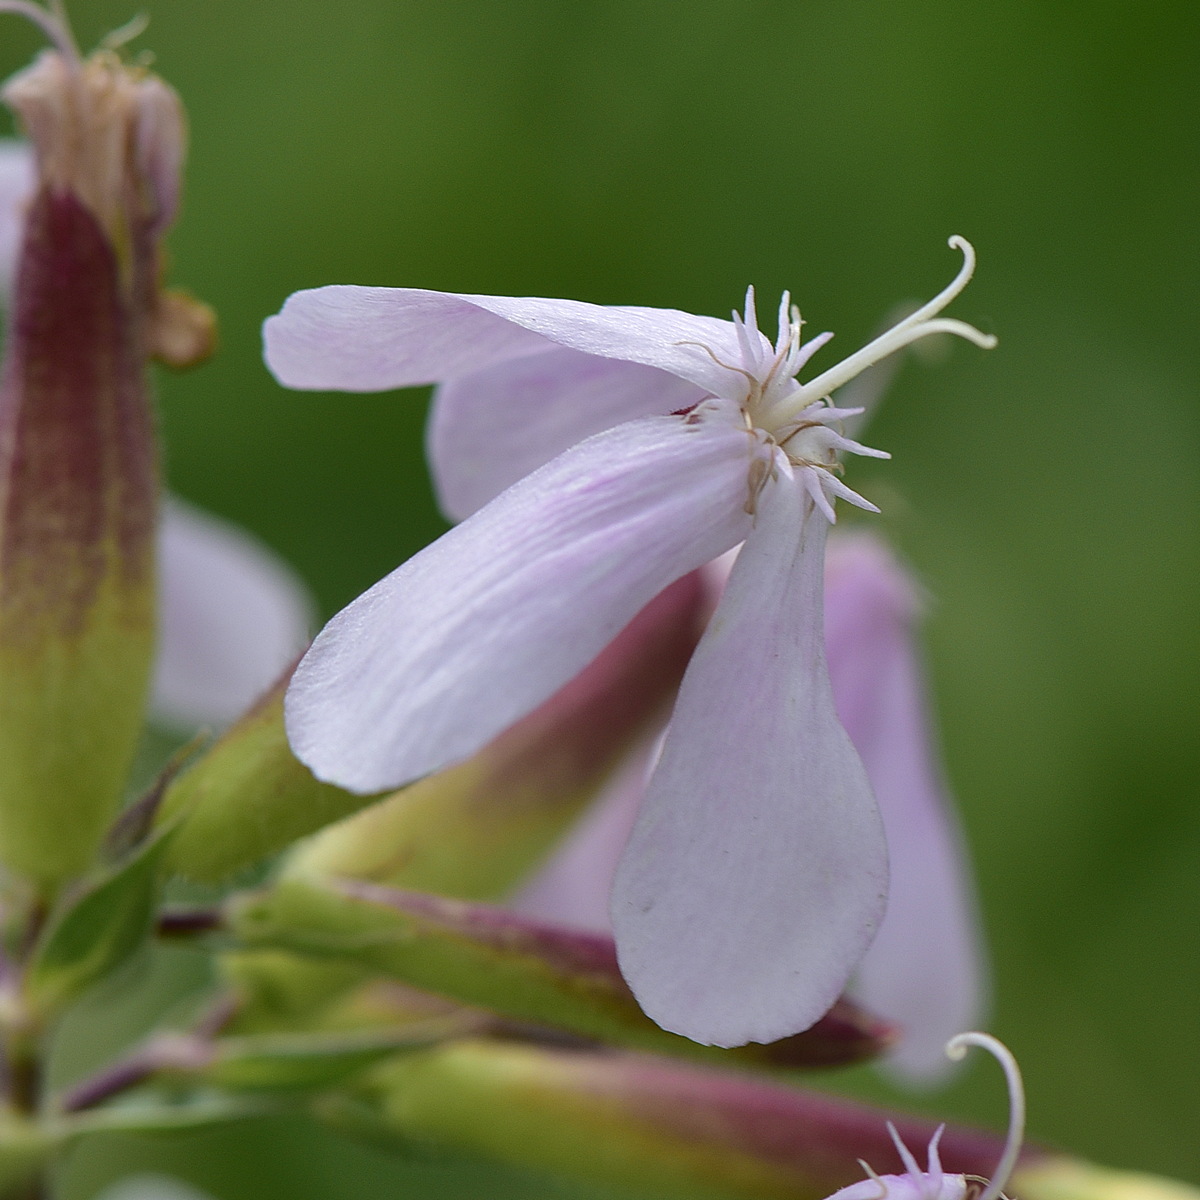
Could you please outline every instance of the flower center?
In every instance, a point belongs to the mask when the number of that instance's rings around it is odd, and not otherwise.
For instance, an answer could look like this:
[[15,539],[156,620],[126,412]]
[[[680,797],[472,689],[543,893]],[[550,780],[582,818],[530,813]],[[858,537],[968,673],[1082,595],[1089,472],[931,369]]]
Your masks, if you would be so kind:
[[800,473],[805,486],[830,521],[834,521],[833,498],[840,497],[871,511],[879,510],[839,480],[841,452],[888,459],[890,455],[855,442],[841,433],[842,421],[864,411],[860,408],[837,408],[828,399],[835,390],[881,360],[927,335],[943,333],[959,336],[986,350],[995,346],[996,339],[959,320],[937,316],[965,287],[974,272],[975,253],[969,242],[955,235],[948,244],[962,253],[964,262],[950,284],[924,305],[854,353],[803,384],[795,377],[814,353],[833,337],[827,332],[801,344],[803,321],[785,291],[779,309],[777,337],[773,346],[758,328],[753,287],[747,290],[744,314],[732,313],[741,360],[738,364],[723,363],[707,346],[703,347],[718,364],[744,379],[744,387],[724,398],[738,402],[752,431],[777,448]]

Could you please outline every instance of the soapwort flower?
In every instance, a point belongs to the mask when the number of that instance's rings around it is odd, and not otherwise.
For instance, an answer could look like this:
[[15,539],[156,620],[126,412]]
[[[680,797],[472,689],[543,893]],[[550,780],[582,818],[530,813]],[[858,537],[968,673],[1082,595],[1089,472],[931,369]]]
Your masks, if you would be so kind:
[[612,913],[622,970],[646,1012],[669,1030],[718,1046],[774,1040],[810,1026],[833,1003],[879,926],[887,888],[886,841],[866,774],[835,712],[823,652],[822,577],[826,535],[837,498],[874,509],[840,480],[840,453],[887,456],[850,440],[837,427],[853,413],[828,401],[833,391],[882,358],[931,333],[947,332],[989,348],[994,339],[940,313],[966,286],[975,265],[970,244],[954,237],[964,264],[948,288],[879,338],[803,384],[796,377],[828,334],[802,344],[800,316],[784,295],[775,344],[758,331],[753,294],[730,322],[668,310],[600,307],[572,301],[456,295],[409,289],[330,287],[295,294],[265,328],[267,364],[287,386],[361,391],[444,381],[434,448],[468,414],[481,417],[472,436],[462,438],[458,470],[442,461],[443,498],[451,510],[482,508],[355,601],[328,624],[296,672],[287,700],[292,747],[319,777],[363,793],[398,786],[469,756],[576,675],[652,597],[674,580],[745,541],[724,595],[683,681],[668,735],[616,879]]

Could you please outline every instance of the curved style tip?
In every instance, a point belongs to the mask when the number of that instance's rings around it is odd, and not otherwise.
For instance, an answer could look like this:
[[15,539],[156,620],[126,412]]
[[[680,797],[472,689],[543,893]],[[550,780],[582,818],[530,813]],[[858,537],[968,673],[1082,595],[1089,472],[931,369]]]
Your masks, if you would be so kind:
[[1010,1103],[1009,1128],[1005,1147],[993,1178],[978,1200],[994,1200],[1001,1196],[1019,1157],[1023,1143],[1025,1120],[1025,1097],[1021,1073],[1015,1058],[1005,1045],[989,1034],[971,1031],[959,1034],[946,1043],[946,1055],[954,1061],[963,1060],[969,1048],[976,1047],[986,1050],[999,1062],[1006,1076]]

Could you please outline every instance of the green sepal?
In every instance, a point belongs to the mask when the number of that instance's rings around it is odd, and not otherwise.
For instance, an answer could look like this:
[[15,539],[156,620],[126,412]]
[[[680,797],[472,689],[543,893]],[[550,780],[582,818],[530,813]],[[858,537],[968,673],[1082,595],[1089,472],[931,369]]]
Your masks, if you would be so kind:
[[410,1156],[433,1153],[469,1155],[523,1169],[663,1200],[820,1200],[863,1175],[855,1160],[865,1145],[880,1151],[887,1114],[833,1102],[829,1121],[821,1117],[826,1099],[746,1075],[681,1064],[646,1055],[559,1049],[473,1038],[433,1048],[377,1067],[352,1087],[317,1100],[315,1115],[346,1135]]
[[590,1039],[688,1057],[756,1065],[792,1067],[848,1063],[869,1057],[887,1045],[891,1029],[848,1006],[807,1032],[768,1046],[756,1045],[727,1050],[702,1045],[665,1031],[643,1014],[619,972],[611,939],[535,922],[499,909],[350,881],[303,882],[290,879],[267,891],[236,897],[228,907],[228,928],[244,946],[280,950],[359,965],[398,981],[466,1004],[482,1007],[511,1020],[559,1028]]
[[223,1038],[214,1043],[212,1059],[199,1073],[203,1081],[226,1091],[312,1091],[332,1086],[387,1058],[394,1058],[398,1052],[427,1047],[456,1032],[462,1024],[451,1019],[425,1021],[401,1028],[343,1032],[265,1035],[240,1038]]
[[374,802],[379,797],[357,795],[317,780],[293,755],[287,741],[283,718],[283,698],[288,679],[283,679],[167,788],[157,819],[160,824],[179,818],[180,827],[167,856],[170,869],[200,882],[218,882],[262,860],[299,839]]
[[44,1168],[56,1149],[56,1141],[44,1127],[35,1122],[16,1115],[10,1110],[2,1110],[0,1114],[0,1195],[14,1194]]
[[163,860],[175,829],[168,824],[145,840],[119,862],[65,897],[48,923],[33,952],[25,981],[26,999],[33,1012],[43,1019],[60,1011],[83,991],[118,967],[144,944],[151,930],[161,887]]
[[1019,1165],[1012,1177],[1010,1191],[1024,1200],[1200,1200],[1200,1190],[1188,1183],[1146,1173],[1117,1170],[1061,1155],[1054,1155]]
[[229,1096],[210,1091],[198,1091],[177,1099],[168,1100],[153,1094],[142,1094],[60,1120],[55,1125],[60,1140],[69,1141],[82,1136],[100,1133],[174,1133],[209,1127],[272,1114],[280,1110],[264,1098]]
[[[0,859],[11,872],[36,882],[47,895],[88,867],[107,824],[118,807],[141,729],[154,654],[156,595],[155,561],[159,487],[156,437],[143,360],[138,315],[129,302],[115,249],[88,203],[70,189],[42,184],[28,204],[0,384]],[[50,110],[77,112],[78,98],[68,101],[47,99]]]
[[230,1028],[239,1033],[301,1031],[324,1026],[323,1014],[370,976],[370,972],[358,963],[346,960],[318,959],[270,949],[229,952],[219,955],[217,968],[237,999],[237,1009]]

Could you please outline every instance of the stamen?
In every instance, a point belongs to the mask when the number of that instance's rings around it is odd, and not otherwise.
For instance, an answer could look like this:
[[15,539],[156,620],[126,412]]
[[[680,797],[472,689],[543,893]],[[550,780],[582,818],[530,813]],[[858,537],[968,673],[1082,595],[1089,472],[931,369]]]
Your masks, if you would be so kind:
[[777,323],[777,336],[775,347],[777,355],[782,354],[785,348],[798,341],[799,331],[789,319],[790,311],[790,295],[789,291],[784,291],[781,297]]
[[916,1161],[914,1156],[900,1137],[893,1123],[888,1120],[887,1128],[898,1151],[906,1171],[909,1175],[917,1176],[923,1173]]
[[835,433],[835,446],[838,450],[879,459],[891,459],[892,455],[889,452],[867,446],[858,442]]
[[21,16],[38,26],[67,62],[74,67],[81,63],[81,58],[71,32],[61,0],[51,0],[51,9],[47,10],[30,0],[0,0],[0,12]]
[[929,1143],[927,1154],[927,1173],[937,1177],[940,1184],[943,1171],[938,1147],[946,1126],[942,1123],[936,1130]]
[[876,1200],[885,1200],[888,1194],[887,1185],[865,1160],[861,1159],[856,1159],[860,1166],[868,1177],[879,1185],[880,1192]]
[[747,367],[757,368],[760,363],[761,356],[753,343],[753,339],[758,333],[756,328],[753,335],[740,315],[735,310],[732,314],[732,319],[738,340],[743,362]]
[[756,311],[755,290],[753,285],[749,285],[746,293],[743,318],[746,324],[758,332],[758,324]]
[[995,1200],[1001,1196],[1021,1152],[1025,1121],[1025,1096],[1019,1067],[1013,1055],[1003,1044],[989,1034],[968,1031],[953,1038],[946,1045],[946,1055],[954,1061],[961,1060],[972,1045],[986,1050],[997,1059],[1005,1073],[1010,1103],[1010,1117],[1006,1144],[992,1180],[978,1200]]
[[866,511],[877,513],[881,511],[878,507],[850,488],[830,471],[823,471],[824,478],[823,482],[836,496]]
[[802,467],[800,473],[804,487],[815,504],[821,511],[831,525],[836,524],[836,517],[833,507],[825,493],[821,476],[827,474],[818,468],[808,467]]

